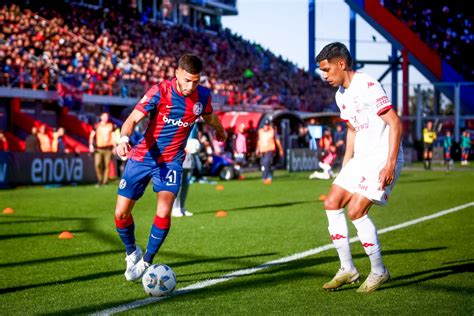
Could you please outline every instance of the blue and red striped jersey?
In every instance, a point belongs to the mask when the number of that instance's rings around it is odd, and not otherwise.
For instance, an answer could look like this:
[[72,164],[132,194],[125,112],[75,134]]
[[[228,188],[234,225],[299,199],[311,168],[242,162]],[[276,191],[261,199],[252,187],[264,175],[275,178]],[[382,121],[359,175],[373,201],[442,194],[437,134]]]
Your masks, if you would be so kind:
[[214,111],[211,104],[211,94],[209,89],[201,86],[197,87],[193,94],[187,97],[178,92],[176,78],[171,81],[165,80],[158,84],[151,87],[135,107],[135,109],[150,115],[148,125],[143,137],[135,147],[132,156],[133,160],[142,161],[151,158],[158,162],[177,162],[182,163],[185,156],[184,150],[188,136],[196,120],[202,115],[210,114]]

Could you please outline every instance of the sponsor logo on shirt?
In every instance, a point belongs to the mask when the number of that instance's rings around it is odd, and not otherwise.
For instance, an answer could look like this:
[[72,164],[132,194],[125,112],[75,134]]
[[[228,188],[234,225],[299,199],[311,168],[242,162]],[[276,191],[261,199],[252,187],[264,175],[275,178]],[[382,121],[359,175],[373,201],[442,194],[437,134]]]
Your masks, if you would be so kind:
[[381,97],[376,99],[376,108],[379,108],[386,105],[390,104],[390,101],[387,96],[383,96]]
[[194,104],[193,108],[193,112],[195,115],[199,115],[201,114],[203,110],[203,106],[202,103],[198,102]]
[[366,178],[363,176],[362,176],[360,181],[358,185],[359,189],[366,191],[368,190],[368,186],[366,184],[362,184],[365,182]]
[[351,118],[351,122],[354,127],[355,131],[358,132],[362,130],[367,129],[369,128],[369,124],[368,122],[361,124],[359,122],[357,116],[353,116],[349,118]]
[[368,87],[369,88],[375,85],[375,83],[373,82],[368,81],[370,82],[367,83]]
[[167,123],[165,124],[170,124],[176,126],[183,127],[187,127],[193,124],[193,123],[184,122],[180,119],[176,120],[168,117],[165,115],[163,115],[163,122]]
[[127,183],[125,179],[121,179],[120,183],[119,184],[119,189],[124,189],[126,187]]

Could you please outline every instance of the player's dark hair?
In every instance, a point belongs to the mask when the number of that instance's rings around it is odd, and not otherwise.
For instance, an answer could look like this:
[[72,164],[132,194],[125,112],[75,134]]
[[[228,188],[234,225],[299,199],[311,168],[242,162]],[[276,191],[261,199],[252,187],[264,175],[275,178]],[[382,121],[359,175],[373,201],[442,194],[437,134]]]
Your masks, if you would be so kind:
[[353,60],[351,55],[349,51],[345,45],[339,42],[334,42],[325,46],[315,58],[315,62],[318,63],[322,61],[322,60],[326,60],[330,61],[332,59],[337,58],[341,58],[345,60],[346,64],[349,68],[352,68]]
[[189,73],[194,75],[199,74],[201,73],[203,66],[201,59],[198,56],[190,54],[185,54],[180,57],[180,58],[178,62],[178,67],[184,70]]

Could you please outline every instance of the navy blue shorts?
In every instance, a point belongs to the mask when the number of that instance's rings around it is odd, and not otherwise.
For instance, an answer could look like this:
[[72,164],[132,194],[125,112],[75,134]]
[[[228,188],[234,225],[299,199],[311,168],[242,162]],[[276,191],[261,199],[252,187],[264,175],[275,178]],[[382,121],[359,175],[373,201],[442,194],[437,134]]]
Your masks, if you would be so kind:
[[171,192],[176,196],[179,190],[181,184],[182,166],[178,163],[158,163],[154,161],[136,161],[130,158],[127,163],[121,180],[119,183],[118,194],[133,200],[138,200],[143,195],[148,184],[151,178],[153,181],[153,188],[154,192],[167,191]]

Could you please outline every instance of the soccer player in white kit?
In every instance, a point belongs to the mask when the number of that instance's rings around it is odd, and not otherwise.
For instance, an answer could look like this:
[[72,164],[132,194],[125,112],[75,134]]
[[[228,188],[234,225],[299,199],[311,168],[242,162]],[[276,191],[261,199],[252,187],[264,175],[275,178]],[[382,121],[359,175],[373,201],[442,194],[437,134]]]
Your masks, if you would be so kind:
[[346,121],[348,129],[342,169],[333,183],[325,201],[325,207],[329,224],[328,229],[341,262],[341,266],[334,278],[322,287],[327,290],[335,290],[346,284],[359,282],[359,274],[353,263],[350,248],[347,223],[344,210],[346,206],[348,215],[355,227],[363,247],[371,262],[371,273],[357,291],[365,293],[372,292],[389,280],[390,275],[382,260],[381,251],[376,228],[368,215],[369,210],[373,204],[385,206],[403,165],[403,153],[401,147],[401,122],[379,82],[368,75],[352,69],[352,58],[347,48],[341,43],[336,42],[325,46],[315,59],[324,78],[332,87],[339,87],[336,96],[336,102],[341,112],[341,118]]

